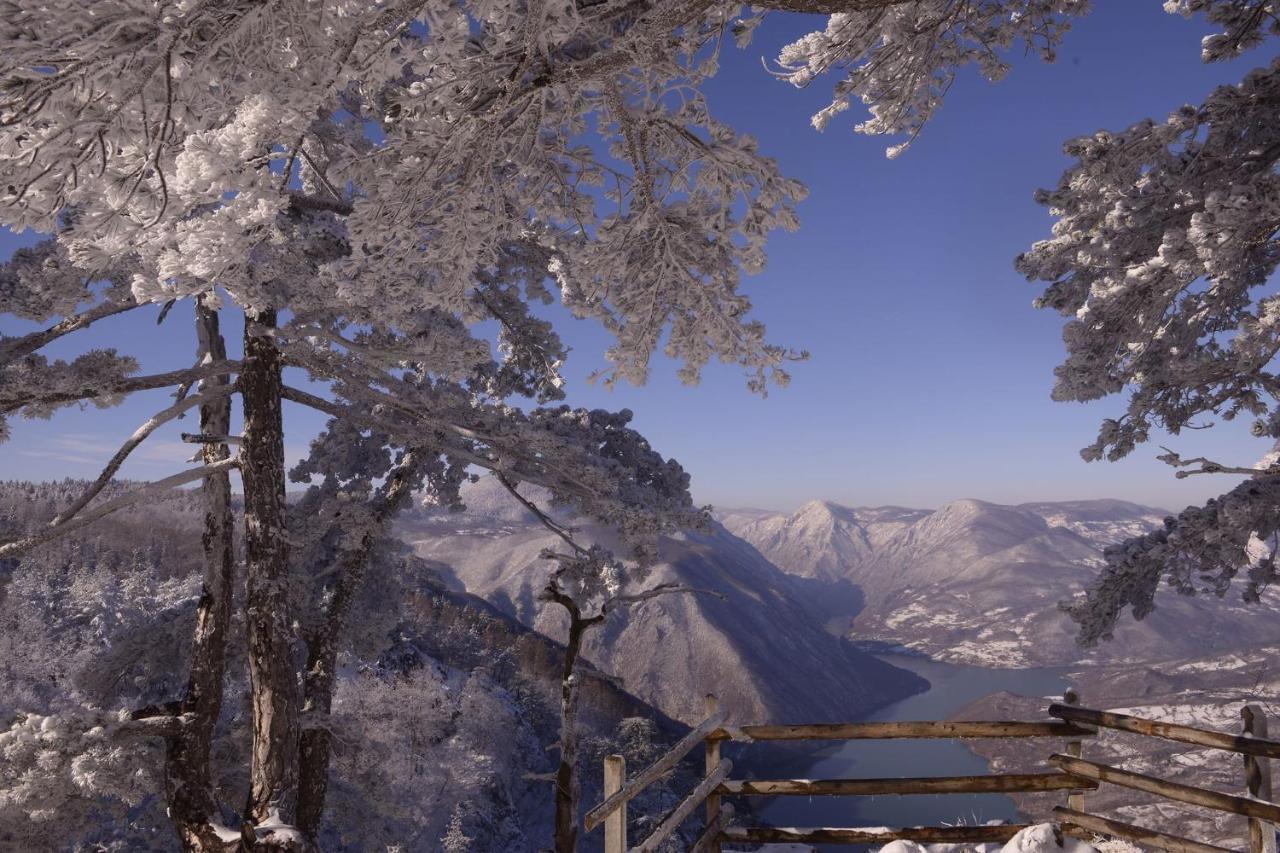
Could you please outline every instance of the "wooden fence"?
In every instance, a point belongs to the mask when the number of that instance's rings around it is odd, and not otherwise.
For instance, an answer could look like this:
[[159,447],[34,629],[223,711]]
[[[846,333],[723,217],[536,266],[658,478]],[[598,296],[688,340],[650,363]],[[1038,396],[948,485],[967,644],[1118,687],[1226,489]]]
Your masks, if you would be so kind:
[[[1265,714],[1255,705],[1245,705],[1243,734],[1231,734],[1080,707],[1071,691],[1064,703],[1050,705],[1044,721],[936,721],[724,727],[725,715],[714,697],[707,697],[707,717],[661,758],[628,781],[623,757],[610,755],[604,762],[604,800],[585,814],[584,825],[588,833],[603,825],[606,853],[646,853],[657,850],[698,808],[705,808],[704,828],[689,853],[719,853],[724,842],[761,843],[779,842],[881,845],[897,839],[926,843],[981,843],[1006,841],[1031,824],[881,828],[788,828],[734,823],[732,807],[723,798],[774,796],[845,796],[1066,791],[1066,803],[1045,816],[1064,835],[1086,839],[1102,836],[1126,839],[1145,847],[1181,853],[1214,853],[1228,849],[1087,813],[1083,795],[1105,783],[1145,792],[1170,802],[1247,816],[1249,834],[1242,847],[1253,853],[1276,853],[1275,825],[1280,824],[1280,806],[1272,802],[1270,759],[1280,758],[1280,742],[1268,739]],[[1044,772],[969,776],[869,779],[733,779],[731,762],[720,756],[724,741],[927,739],[1049,738],[1065,741],[1064,752],[1048,755]],[[1083,741],[1098,734],[1099,729],[1110,729],[1233,752],[1244,756],[1244,797],[1165,780],[1085,759]],[[671,771],[700,743],[705,750],[705,776],[644,839],[631,846],[627,837],[627,803],[648,786]]]

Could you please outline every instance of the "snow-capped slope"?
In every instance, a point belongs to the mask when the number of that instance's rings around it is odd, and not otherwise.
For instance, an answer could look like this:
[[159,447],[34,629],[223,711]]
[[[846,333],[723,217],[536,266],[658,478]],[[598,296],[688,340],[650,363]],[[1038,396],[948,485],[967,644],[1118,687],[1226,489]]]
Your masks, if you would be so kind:
[[848,566],[861,564],[914,522],[927,515],[929,511],[889,507],[870,509],[844,507],[827,501],[811,501],[789,515],[758,510],[728,510],[716,515],[727,529],[752,544],[777,565],[792,574],[830,580],[848,578]]
[[[850,633],[858,639],[876,639],[909,646],[941,659],[1006,667],[1084,662],[1163,659],[1275,636],[1256,620],[1241,629],[1238,599],[1187,598],[1168,593],[1155,613],[1142,623],[1124,622],[1117,633],[1118,640],[1086,654],[1076,647],[1074,626],[1056,605],[1081,591],[1102,565],[1101,552],[1106,546],[1154,528],[1166,514],[1160,510],[1114,500],[999,505],[976,500],[958,500],[934,510],[848,508],[821,502],[808,503],[793,514],[741,516],[731,511],[720,515],[727,527],[751,543],[782,569],[800,576],[856,584],[866,599]],[[1184,630],[1188,619],[1198,626],[1194,634]]]
[[[677,718],[694,722],[703,716],[703,695],[714,692],[739,722],[845,720],[921,688],[924,683],[915,676],[861,652],[822,628],[820,617],[804,605],[804,586],[764,559],[757,550],[718,526],[708,532],[664,538],[648,585],[671,581],[722,595],[666,595],[613,614],[606,624],[589,634],[585,654],[602,669],[618,677],[626,689]],[[555,639],[564,637],[563,611],[536,600],[550,566],[538,556],[544,548],[558,544],[553,535],[496,496],[490,481],[481,481],[466,494],[470,510],[464,514],[420,513],[406,517],[399,530],[402,538],[459,585]]]

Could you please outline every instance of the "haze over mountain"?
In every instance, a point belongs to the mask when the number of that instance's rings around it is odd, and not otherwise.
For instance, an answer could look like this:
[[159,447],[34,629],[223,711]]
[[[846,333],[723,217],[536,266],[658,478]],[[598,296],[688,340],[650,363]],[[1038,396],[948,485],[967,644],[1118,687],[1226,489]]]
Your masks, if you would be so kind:
[[[888,665],[824,630],[819,617],[803,603],[810,597],[803,581],[781,571],[745,542],[716,525],[707,532],[663,538],[658,561],[644,587],[670,581],[723,596],[681,594],[661,596],[612,614],[605,625],[589,633],[584,654],[602,669],[617,675],[626,689],[680,720],[697,721],[703,716],[703,695],[714,692],[739,722],[845,720],[922,688],[924,683],[911,673]],[[540,552],[561,542],[488,478],[466,490],[467,512],[461,514],[421,511],[407,515],[400,524],[400,535],[420,556],[435,563],[440,574],[552,638],[563,638],[567,621],[561,608],[536,600],[551,567]]]
[[792,514],[727,510],[718,515],[725,527],[749,542],[784,571],[835,587],[853,584],[865,598],[861,612],[848,612],[842,626],[856,639],[876,639],[907,646],[940,659],[1004,667],[1165,659],[1275,639],[1275,630],[1263,619],[1240,619],[1239,591],[1223,599],[1162,595],[1159,608],[1144,622],[1123,621],[1115,641],[1085,653],[1074,644],[1074,626],[1056,604],[1080,592],[1102,565],[1103,548],[1155,528],[1166,514],[1163,510],[1115,500],[1099,500],[999,505],[977,500],[957,500],[932,511],[897,507],[853,508],[822,501],[809,502]]

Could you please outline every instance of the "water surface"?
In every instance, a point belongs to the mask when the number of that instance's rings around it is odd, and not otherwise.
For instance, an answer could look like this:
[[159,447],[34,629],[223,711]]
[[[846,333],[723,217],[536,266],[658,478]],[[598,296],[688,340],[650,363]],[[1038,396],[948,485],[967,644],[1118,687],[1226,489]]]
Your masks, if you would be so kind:
[[[974,775],[988,773],[987,763],[956,740],[870,740],[805,744],[783,756],[771,751],[764,763],[753,759],[761,747],[737,746],[733,757],[735,766],[744,768],[750,777],[829,779]],[[820,827],[937,825],[960,823],[972,824],[995,820],[1014,822],[1019,818],[1011,798],[999,793],[860,797],[796,797],[756,798],[754,804],[760,822],[777,826]],[[1060,699],[1067,685],[1065,668],[1006,670],[958,665],[899,655],[879,655],[883,660],[921,675],[930,682],[930,689],[860,718],[864,721],[945,720],[976,699],[1000,691],[1046,697],[1046,702]],[[822,845],[821,849],[850,851],[854,847]]]

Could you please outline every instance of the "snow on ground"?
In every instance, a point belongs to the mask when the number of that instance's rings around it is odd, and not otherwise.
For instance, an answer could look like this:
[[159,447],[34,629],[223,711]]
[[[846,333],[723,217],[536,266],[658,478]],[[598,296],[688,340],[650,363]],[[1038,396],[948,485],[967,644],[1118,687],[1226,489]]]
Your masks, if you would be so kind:
[[[909,841],[895,841],[878,849],[879,853],[1141,853],[1141,848],[1124,841],[1096,839],[1091,843],[1065,837],[1060,844],[1053,825],[1045,823],[1031,826],[1021,831],[1006,843],[970,844],[936,844],[924,845]],[[812,853],[815,849],[808,844],[770,844],[755,848],[758,853]],[[736,853],[732,849],[726,848],[724,853]]]

